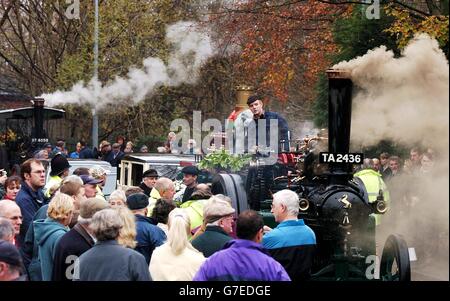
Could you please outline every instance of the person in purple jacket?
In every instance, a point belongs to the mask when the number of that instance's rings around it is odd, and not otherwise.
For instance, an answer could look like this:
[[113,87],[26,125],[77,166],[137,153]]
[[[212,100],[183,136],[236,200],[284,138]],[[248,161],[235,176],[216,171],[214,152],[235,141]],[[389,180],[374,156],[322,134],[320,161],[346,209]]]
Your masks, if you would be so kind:
[[291,279],[282,265],[269,256],[267,252],[261,245],[264,224],[263,219],[256,211],[250,210],[246,210],[241,213],[237,220],[237,235],[238,239],[232,240],[225,244],[223,249],[215,253],[204,262],[194,277],[193,281],[290,281]]

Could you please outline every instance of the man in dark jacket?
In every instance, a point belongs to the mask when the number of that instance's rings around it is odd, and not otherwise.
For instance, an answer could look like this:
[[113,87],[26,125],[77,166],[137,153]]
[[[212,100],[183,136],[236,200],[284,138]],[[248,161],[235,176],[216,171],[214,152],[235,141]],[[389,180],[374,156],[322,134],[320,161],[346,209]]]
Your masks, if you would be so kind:
[[290,279],[283,266],[272,258],[267,253],[260,243],[262,239],[264,223],[262,218],[256,211],[250,210],[245,210],[239,216],[237,222],[237,235],[239,239],[229,241],[224,248],[214,254],[205,261],[193,279],[195,281],[289,281]]
[[23,219],[18,238],[19,240],[19,245],[23,244],[25,236],[29,226],[33,219],[33,217],[40,207],[46,203],[42,189],[45,185],[45,170],[43,165],[38,159],[30,159],[21,164],[21,175],[23,182],[20,190],[17,195],[16,200],[17,205],[20,207]]
[[149,204],[148,198],[145,194],[141,193],[131,194],[127,199],[127,205],[130,210],[135,214],[136,220],[136,228],[137,236],[136,234],[137,245],[135,250],[144,255],[147,265],[149,265],[152,254],[155,248],[161,245],[165,242],[166,238],[164,231],[160,228],[154,225],[151,220],[147,216],[147,207]]
[[85,140],[81,140],[80,142],[81,146],[81,149],[79,154],[79,158],[82,159],[91,159],[95,158],[93,150],[88,147]]
[[[265,111],[262,99],[264,98],[258,95],[253,95],[248,98],[247,103],[249,108],[253,115],[253,121],[249,124],[247,126],[249,130],[249,135],[254,129],[254,135],[257,137],[248,137],[250,140],[255,139],[255,145],[261,148],[274,145],[272,146],[279,152],[285,151],[289,151],[289,142],[288,144],[289,136],[289,130],[287,122],[280,114],[273,112]],[[265,128],[266,140],[262,139],[262,137],[259,137],[259,132],[258,127],[261,120],[265,121]],[[271,120],[275,120],[278,124],[278,133],[271,133]],[[271,135],[278,137],[278,141],[270,141]],[[250,150],[254,145],[250,145],[250,141],[248,147]]]
[[112,151],[108,153],[104,160],[109,162],[111,165],[111,166],[115,167],[119,166],[120,163],[122,158],[124,157],[125,153],[120,150],[120,144],[116,143],[115,142],[112,146]]
[[271,211],[276,219],[274,220],[280,224],[274,229],[264,235],[262,243],[269,252],[273,258],[283,265],[292,280],[297,281],[308,280],[310,277],[310,272],[316,245],[316,239],[313,230],[305,224],[303,220],[297,218],[299,210],[299,199],[297,194],[290,190],[282,190],[274,194]]
[[204,220],[206,224],[206,228],[204,233],[200,235],[192,241],[192,245],[198,250],[203,253],[204,257],[209,257],[216,252],[222,249],[226,243],[233,239],[228,235],[232,232],[235,209],[230,206],[226,201],[218,200],[206,205],[203,212],[204,216]]
[[93,247],[81,255],[79,259],[75,264],[74,276],[73,280],[86,281],[150,281],[151,277],[149,271],[148,266],[143,255],[136,251],[118,244],[117,240],[120,230],[124,225],[117,211],[113,209],[104,209],[94,214],[90,226],[97,241]]
[[95,198],[90,198],[81,203],[78,222],[72,229],[61,237],[56,247],[53,267],[52,278],[53,281],[72,281],[75,260],[92,247],[95,243],[93,235],[88,227],[95,213],[108,207],[108,202]]
[[154,169],[149,169],[144,172],[142,177],[142,181],[139,186],[144,192],[149,198],[150,196],[151,190],[152,190],[156,182],[159,177],[157,171]]

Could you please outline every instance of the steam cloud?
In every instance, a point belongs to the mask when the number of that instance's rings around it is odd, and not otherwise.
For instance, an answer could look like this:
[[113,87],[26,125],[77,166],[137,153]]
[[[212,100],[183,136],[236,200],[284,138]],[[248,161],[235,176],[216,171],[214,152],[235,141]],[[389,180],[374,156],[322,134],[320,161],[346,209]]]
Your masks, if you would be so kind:
[[[382,140],[389,139],[403,145],[434,149],[438,155],[435,159],[434,168],[429,174],[420,174],[414,181],[410,175],[403,174],[389,184],[393,206],[382,222],[382,243],[388,233],[396,232],[404,235],[408,244],[416,249],[418,260],[416,268],[413,263],[413,279],[442,280],[449,280],[448,261],[449,165],[449,65],[444,53],[440,50],[437,41],[424,34],[416,36],[404,50],[401,57],[395,59],[394,54],[383,46],[370,51],[365,55],[347,62],[341,62],[332,68],[350,70],[352,80],[356,87],[353,102],[354,109],[352,115],[352,141],[367,146],[374,145]],[[428,257],[430,262],[420,265]]]
[[449,66],[444,54],[440,49],[436,40],[432,39],[427,35],[421,34],[416,37],[404,50],[402,57],[394,59],[394,53],[383,46],[370,51],[364,56],[350,61],[337,64],[332,68],[351,70],[352,81],[361,89],[354,99],[355,107],[352,122],[352,139],[366,145],[372,145],[383,139],[391,139],[400,143],[433,145],[443,149],[448,149],[449,83]]
[[104,85],[95,78],[92,78],[86,85],[82,80],[74,85],[70,91],[59,91],[49,94],[44,94],[40,96],[46,100],[46,105],[51,106],[62,104],[91,104],[95,109],[100,109],[106,105],[112,103],[125,102],[131,100],[133,105],[152,94],[155,89],[163,85],[172,86],[177,86],[183,83],[192,84],[196,81],[199,69],[206,60],[214,54],[214,50],[210,38],[204,33],[196,31],[196,24],[191,22],[180,22],[167,26],[166,37],[166,41],[173,47],[167,65],[160,58],[150,57],[143,60],[143,69],[131,68],[125,78],[117,77],[111,82]]

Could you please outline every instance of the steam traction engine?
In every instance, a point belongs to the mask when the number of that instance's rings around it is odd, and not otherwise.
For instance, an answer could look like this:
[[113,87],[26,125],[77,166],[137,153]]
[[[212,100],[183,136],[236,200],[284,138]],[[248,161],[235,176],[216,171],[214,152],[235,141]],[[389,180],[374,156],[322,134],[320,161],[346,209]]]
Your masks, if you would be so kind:
[[376,256],[375,229],[375,220],[372,213],[383,214],[387,209],[381,192],[376,202],[369,203],[367,192],[362,184],[353,180],[352,164],[362,164],[362,154],[349,154],[351,116],[352,82],[344,71],[330,69],[327,73],[329,80],[329,112],[328,137],[323,133],[315,137],[295,141],[297,145],[290,148],[291,152],[278,154],[277,164],[268,164],[267,156],[256,155],[249,168],[237,174],[220,174],[215,177],[212,188],[214,193],[224,193],[231,197],[238,212],[250,208],[260,212],[269,226],[276,226],[270,210],[272,194],[283,189],[290,189],[298,193],[300,200],[300,217],[315,231],[317,242],[317,249],[312,270],[312,280],[368,280],[372,279],[410,281],[410,263],[407,245],[401,235],[390,235],[384,245],[380,263],[379,276],[375,271]]

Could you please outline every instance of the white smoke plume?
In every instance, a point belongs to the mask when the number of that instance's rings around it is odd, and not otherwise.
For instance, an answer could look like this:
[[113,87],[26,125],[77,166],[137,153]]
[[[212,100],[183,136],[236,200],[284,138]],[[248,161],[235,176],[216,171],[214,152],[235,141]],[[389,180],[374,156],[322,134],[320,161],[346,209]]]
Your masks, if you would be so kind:
[[383,46],[370,51],[365,55],[350,61],[337,64],[332,68],[350,70],[353,83],[360,88],[353,101],[354,109],[352,115],[352,141],[359,142],[365,145],[373,145],[383,139],[388,139],[407,144],[436,144],[438,139],[441,143],[438,147],[448,150],[449,82],[449,66],[444,54],[440,49],[436,40],[432,39],[427,35],[421,34],[416,37],[404,50],[400,58],[395,58],[393,52],[388,50]]
[[383,46],[370,51],[365,55],[349,61],[337,64],[332,68],[348,70],[355,85],[355,94],[353,98],[352,127],[352,143],[357,143],[367,146],[374,145],[382,140],[389,139],[404,146],[434,149],[437,155],[431,172],[412,175],[405,172],[387,183],[391,194],[391,209],[383,218],[381,226],[378,230],[379,242],[383,243],[387,235],[394,232],[402,234],[410,247],[414,247],[417,254],[417,261],[412,264],[413,280],[449,280],[448,253],[449,201],[449,64],[437,41],[424,34],[416,36],[404,50],[401,57],[395,58],[394,53]]
[[48,94],[44,94],[40,96],[46,100],[46,105],[51,106],[62,104],[89,104],[98,110],[108,104],[121,102],[135,104],[143,100],[146,96],[150,96],[157,88],[164,85],[169,86],[177,86],[183,83],[192,84],[197,80],[198,72],[202,64],[206,62],[215,52],[209,36],[203,32],[198,31],[195,23],[191,22],[180,22],[167,26],[166,35],[166,40],[172,48],[167,65],[159,58],[151,57],[144,59],[142,69],[134,68],[130,68],[126,77],[117,77],[110,82],[104,85],[93,77],[86,85],[82,80],[74,85],[70,91],[58,91]]

